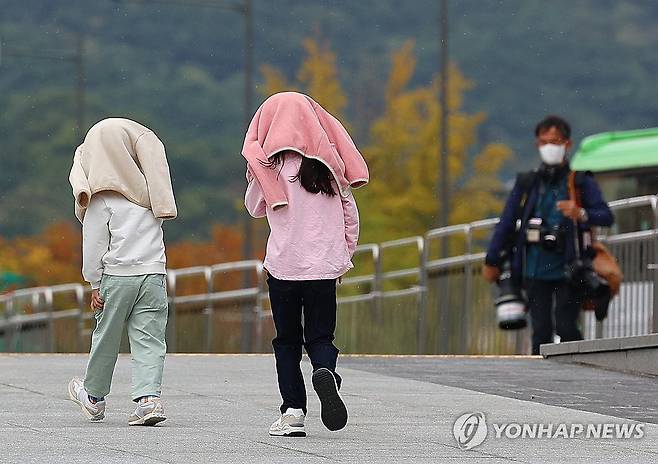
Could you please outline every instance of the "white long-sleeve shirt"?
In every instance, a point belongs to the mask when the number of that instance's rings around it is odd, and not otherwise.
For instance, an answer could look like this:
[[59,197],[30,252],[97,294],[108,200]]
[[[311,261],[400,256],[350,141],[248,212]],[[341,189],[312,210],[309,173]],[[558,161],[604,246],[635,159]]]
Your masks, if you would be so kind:
[[83,264],[82,271],[84,279],[91,284],[93,289],[99,288],[102,275],[129,276],[149,274],[166,274],[166,260],[162,226],[163,220],[155,218],[151,210],[133,203],[120,194],[112,191],[98,192],[92,196],[83,221]]
[[301,164],[301,155],[288,154],[278,176],[278,181],[284,192],[288,201],[288,205],[275,210],[267,206],[261,186],[256,178],[251,178],[245,196],[245,206],[253,217],[267,217],[271,231],[268,241],[264,266],[273,277],[282,280],[312,280],[335,279],[343,275],[353,266],[351,260],[356,248],[359,234],[359,217],[356,202],[351,192],[346,198],[339,195],[331,197],[320,193],[314,194],[306,191],[299,181],[289,182],[297,174]]

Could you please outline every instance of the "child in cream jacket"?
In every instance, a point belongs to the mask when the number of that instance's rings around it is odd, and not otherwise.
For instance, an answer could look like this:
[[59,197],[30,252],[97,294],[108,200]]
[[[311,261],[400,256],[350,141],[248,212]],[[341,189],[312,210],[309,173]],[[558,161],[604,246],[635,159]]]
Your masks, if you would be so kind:
[[164,219],[174,219],[177,213],[164,146],[151,130],[131,120],[111,117],[93,126],[76,152],[70,178],[75,198],[76,215],[83,225],[83,276],[92,286],[92,307],[95,312],[96,325],[92,337],[91,349],[84,380],[73,378],[69,384],[69,395],[91,421],[103,420],[105,411],[105,397],[109,392],[123,332],[127,325],[133,364],[132,399],[138,406],[128,420],[129,425],[153,425],[166,419],[160,396],[166,346],[165,338],[168,310],[166,287],[166,260],[162,226]]

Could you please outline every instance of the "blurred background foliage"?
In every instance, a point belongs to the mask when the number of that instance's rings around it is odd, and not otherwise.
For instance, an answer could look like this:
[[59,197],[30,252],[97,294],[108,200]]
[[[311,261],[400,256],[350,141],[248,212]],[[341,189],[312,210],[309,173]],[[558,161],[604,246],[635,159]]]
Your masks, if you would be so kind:
[[[169,265],[177,267],[238,259],[242,236],[238,225],[243,213],[244,162],[239,153],[243,135],[243,24],[238,14],[218,9],[105,0],[0,1],[0,32],[4,48],[64,57],[75,48],[77,34],[84,35],[86,82],[85,130],[105,116],[126,116],[152,127],[167,146],[181,217],[166,225]],[[658,3],[650,0],[557,0],[548,5],[539,1],[464,0],[451,3],[450,136],[451,222],[461,222],[495,214],[500,207],[502,187],[515,171],[536,165],[532,128],[547,113],[561,113],[573,123],[576,140],[592,132],[656,126],[658,109],[649,103],[657,100]],[[435,193],[438,170],[438,6],[433,0],[359,2],[347,1],[254,0],[255,44],[258,102],[275,91],[295,89],[309,93],[346,124],[371,166],[372,184],[357,193],[363,224],[362,243],[418,234],[435,225],[439,205]],[[23,275],[29,285],[79,280],[80,240],[67,178],[74,149],[80,142],[75,132],[75,68],[69,60],[0,55],[0,270]],[[262,251],[267,227],[260,220],[255,245]]]

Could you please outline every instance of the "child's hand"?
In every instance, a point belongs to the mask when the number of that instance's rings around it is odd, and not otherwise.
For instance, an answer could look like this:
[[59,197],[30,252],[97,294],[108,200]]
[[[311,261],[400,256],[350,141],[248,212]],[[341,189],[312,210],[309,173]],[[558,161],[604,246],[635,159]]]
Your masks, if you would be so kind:
[[100,296],[100,293],[98,289],[94,289],[93,291],[92,289],[91,300],[91,308],[96,311],[100,311],[103,309],[104,301]]

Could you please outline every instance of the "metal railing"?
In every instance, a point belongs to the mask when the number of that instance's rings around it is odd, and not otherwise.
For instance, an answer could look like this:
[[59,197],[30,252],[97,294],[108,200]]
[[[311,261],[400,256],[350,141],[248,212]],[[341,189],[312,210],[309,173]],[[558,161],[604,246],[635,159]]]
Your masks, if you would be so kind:
[[[345,277],[339,287],[337,344],[342,351],[358,353],[390,353],[511,354],[528,352],[528,329],[505,332],[497,328],[493,306],[494,290],[480,275],[488,235],[499,220],[488,219],[431,230],[425,234],[381,243],[360,245],[355,254],[356,268]],[[170,352],[269,352],[273,329],[262,261],[250,260],[168,271],[169,316],[167,339]],[[585,338],[623,336],[658,332],[658,289],[656,267],[658,260],[658,196],[645,196],[610,202],[614,211],[629,211],[645,208],[651,215],[650,229],[611,234],[602,230],[598,238],[606,242],[621,264],[625,277],[620,294],[611,304],[608,318],[600,324],[589,311],[582,314],[582,327]],[[80,284],[23,289],[0,296],[0,351],[86,351],[89,347],[93,316],[87,305],[89,288]],[[251,282],[247,288],[227,288],[231,282]],[[441,256],[441,251],[447,249],[449,256]]]

